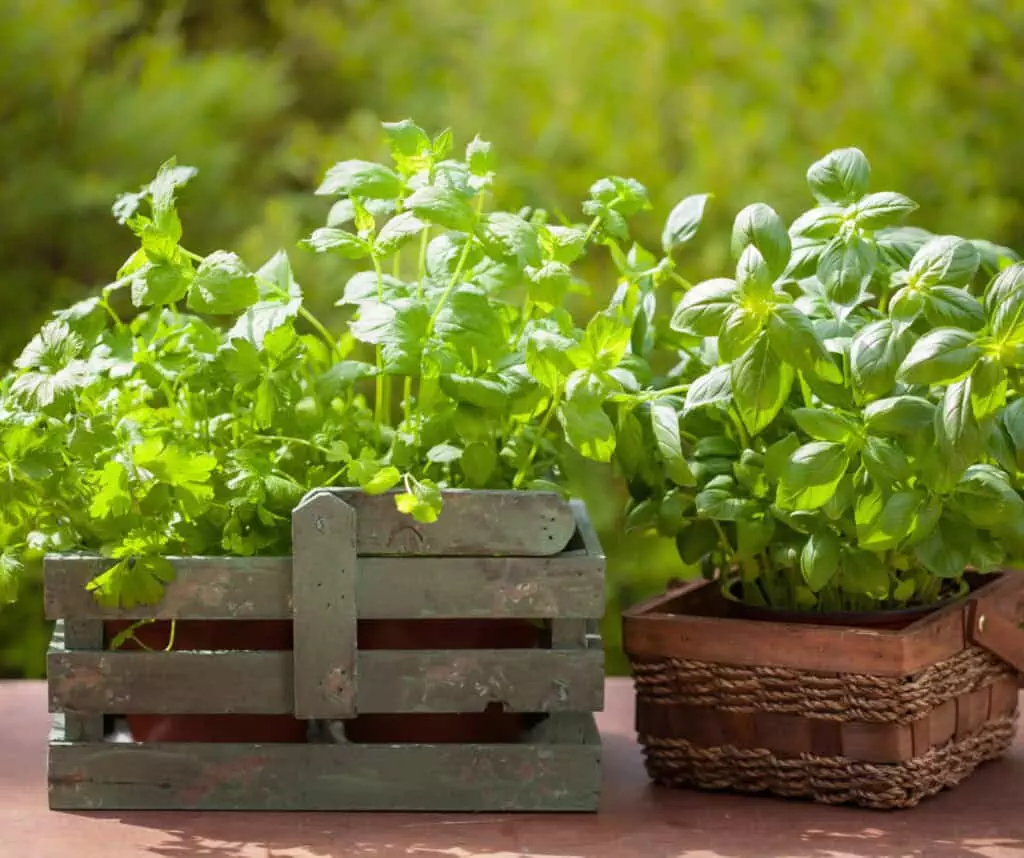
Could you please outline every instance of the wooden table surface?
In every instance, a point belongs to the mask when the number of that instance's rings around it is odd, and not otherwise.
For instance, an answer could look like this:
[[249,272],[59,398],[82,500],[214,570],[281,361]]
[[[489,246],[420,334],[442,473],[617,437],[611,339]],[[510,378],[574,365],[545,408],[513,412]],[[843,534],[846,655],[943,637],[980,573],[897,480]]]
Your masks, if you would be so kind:
[[446,856],[450,858],[606,858],[776,858],[877,858],[975,856],[986,858],[1024,858],[1024,736],[1007,758],[983,767],[966,783],[909,811],[877,812],[755,797],[661,790],[649,787],[632,730],[632,691],[627,679],[608,681],[607,710],[599,719],[605,750],[603,807],[598,815],[546,816],[542,815],[274,814],[155,812],[115,813],[55,813],[46,808],[45,747],[48,729],[45,684],[37,682],[0,682],[0,858],[132,858],[136,856],[227,858],[332,858],[336,856]]

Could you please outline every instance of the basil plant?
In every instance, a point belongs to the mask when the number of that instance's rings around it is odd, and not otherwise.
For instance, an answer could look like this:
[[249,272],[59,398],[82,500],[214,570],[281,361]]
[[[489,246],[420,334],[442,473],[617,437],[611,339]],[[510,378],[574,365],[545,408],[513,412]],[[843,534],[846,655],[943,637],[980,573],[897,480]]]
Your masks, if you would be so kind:
[[651,431],[666,426],[681,439],[683,457],[661,455],[657,465],[632,474],[629,525],[675,536],[682,560],[724,573],[728,592],[747,604],[813,611],[870,610],[930,605],[966,590],[965,572],[992,573],[1024,554],[1024,401],[1020,396],[1024,358],[1024,266],[1008,248],[902,225],[917,205],[899,192],[869,192],[870,165],[859,149],[835,150],[810,168],[806,178],[817,205],[787,226],[775,211],[760,202],[743,209],[735,219],[730,247],[737,267],[729,276],[705,281],[684,292],[670,319],[680,360],[670,383],[678,393],[659,400]]

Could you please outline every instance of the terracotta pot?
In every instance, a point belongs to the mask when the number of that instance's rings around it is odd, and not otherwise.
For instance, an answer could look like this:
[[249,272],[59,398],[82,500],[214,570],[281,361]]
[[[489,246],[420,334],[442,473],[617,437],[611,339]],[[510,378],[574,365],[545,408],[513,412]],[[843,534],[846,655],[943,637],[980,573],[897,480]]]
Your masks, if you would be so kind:
[[792,623],[828,626],[844,626],[883,630],[893,630],[900,629],[933,612],[963,599],[971,589],[965,582],[960,590],[933,604],[896,609],[881,609],[873,611],[804,611],[766,606],[755,606],[742,602],[737,592],[739,581],[734,579],[723,586],[722,593],[728,601],[732,614],[739,618],[784,623]]
[[[358,622],[358,645],[362,650],[403,650],[535,648],[540,642],[540,630],[527,620],[375,620]],[[495,743],[516,741],[531,722],[529,716],[504,712],[498,707],[490,707],[482,713],[452,714],[365,715],[346,723],[346,735],[351,741],[374,743],[437,743],[464,742]],[[305,742],[307,733],[307,722],[285,715],[157,715],[135,714],[126,717],[135,741],[196,742]],[[290,650],[292,646],[292,622],[286,621],[194,621],[178,620],[173,650]],[[170,636],[170,622],[162,621],[140,627],[134,634],[151,649],[165,649]],[[108,641],[132,624],[125,621],[110,621],[105,624]],[[130,640],[122,649],[141,650],[136,642]]]
[[[293,743],[306,741],[307,723],[288,715],[185,714],[161,715],[133,714],[125,717],[135,741]],[[290,621],[199,621],[181,620],[177,622],[173,649],[177,651],[242,650],[290,650],[292,646],[292,625]],[[159,621],[139,628],[134,634],[151,649],[165,649],[169,640],[171,625],[169,621]],[[132,624],[124,621],[110,621],[104,625],[109,640]],[[143,649],[135,641],[128,641],[122,649],[128,650]]]

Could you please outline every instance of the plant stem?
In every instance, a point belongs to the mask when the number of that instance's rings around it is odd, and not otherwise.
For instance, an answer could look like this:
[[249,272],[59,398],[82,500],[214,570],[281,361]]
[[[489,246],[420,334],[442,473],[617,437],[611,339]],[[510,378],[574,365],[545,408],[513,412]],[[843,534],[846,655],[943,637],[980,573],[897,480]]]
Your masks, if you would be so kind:
[[553,399],[538,428],[537,435],[526,459],[518,470],[513,481],[513,488],[518,489],[524,480],[538,452],[546,430],[557,409],[561,399],[561,391]]
[[687,392],[691,385],[687,383],[657,390],[642,394],[637,397],[639,401],[650,401],[663,397]]
[[472,247],[476,226],[481,214],[484,198],[482,193],[478,195],[475,211],[474,225],[464,245],[455,269],[451,278],[440,298],[429,320],[424,341],[429,340],[433,333],[436,322],[448,299],[461,278]]
[[[390,426],[391,378],[384,374],[383,347],[378,344],[375,348],[377,372],[375,380],[375,419],[378,424]],[[383,279],[383,271],[379,257],[375,254],[371,254],[371,258],[377,278],[378,301],[384,304]]]
[[326,455],[330,455],[331,451],[306,439],[296,437],[279,435],[275,436],[253,434],[253,439],[258,441],[277,442],[282,442],[298,444]]
[[712,518],[710,519],[719,537],[719,540],[724,550],[729,561],[734,562],[735,560],[735,552],[730,544],[726,535],[718,520]]
[[309,323],[330,348],[331,354],[340,356],[337,342],[323,324],[305,307],[300,305],[298,313],[303,319]]
[[742,419],[734,408],[729,408],[728,412],[737,430],[744,449],[749,449],[750,445],[750,439],[743,424]]
[[100,301],[101,304],[114,322],[117,330],[123,330],[126,326],[111,306],[105,296],[103,296]]
[[593,238],[601,224],[601,218],[598,214],[592,221],[584,237],[584,245],[589,244]]

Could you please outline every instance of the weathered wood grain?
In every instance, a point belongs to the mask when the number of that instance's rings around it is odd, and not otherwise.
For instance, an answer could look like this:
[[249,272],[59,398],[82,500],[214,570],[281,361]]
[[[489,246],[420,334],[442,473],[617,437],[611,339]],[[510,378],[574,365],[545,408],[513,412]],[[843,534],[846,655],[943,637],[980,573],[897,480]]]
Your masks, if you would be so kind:
[[[52,652],[47,656],[50,709],[92,712],[167,714],[282,714],[294,712],[292,657],[290,652]],[[357,712],[368,714],[415,712],[482,712],[489,703],[499,703],[512,712],[595,711],[602,707],[604,653],[600,650],[527,650],[431,651],[367,651],[358,653],[356,675],[371,678],[358,684],[355,702]]]
[[[50,651],[65,649],[98,651],[104,648],[104,633],[102,620],[60,620],[55,624]],[[93,741],[102,739],[105,731],[104,716],[102,712],[95,713],[68,711],[65,715],[64,723],[68,741]]]
[[524,743],[503,745],[380,745],[334,744],[282,745],[55,743],[49,749],[49,806],[61,810],[346,810],[471,811],[595,811],[598,807],[600,783],[600,745],[591,717],[591,727],[562,728],[549,735],[544,730]]
[[[571,554],[551,557],[360,557],[356,577],[357,615],[364,619],[518,618],[599,618],[604,612],[604,560],[587,555]],[[292,559],[288,558],[170,557],[177,574],[160,603],[118,610],[100,607],[84,586],[113,562],[101,557],[56,555],[46,558],[45,610],[48,618],[72,617],[118,619],[284,619],[292,617],[291,590]]]
[[317,491],[328,491],[344,500],[356,509],[359,523],[357,545],[359,554],[391,555],[474,556],[547,556],[558,554],[568,545],[576,530],[575,517],[569,503],[553,493],[509,491],[451,490],[443,492],[444,507],[436,523],[421,524],[396,509],[393,494],[368,495],[356,489],[326,488]]
[[294,714],[299,718],[347,718],[355,716],[358,679],[356,579],[357,572],[356,535],[357,520],[355,510],[344,501],[328,493],[316,493],[306,498],[294,511],[292,519],[293,538],[292,587],[293,618]]

